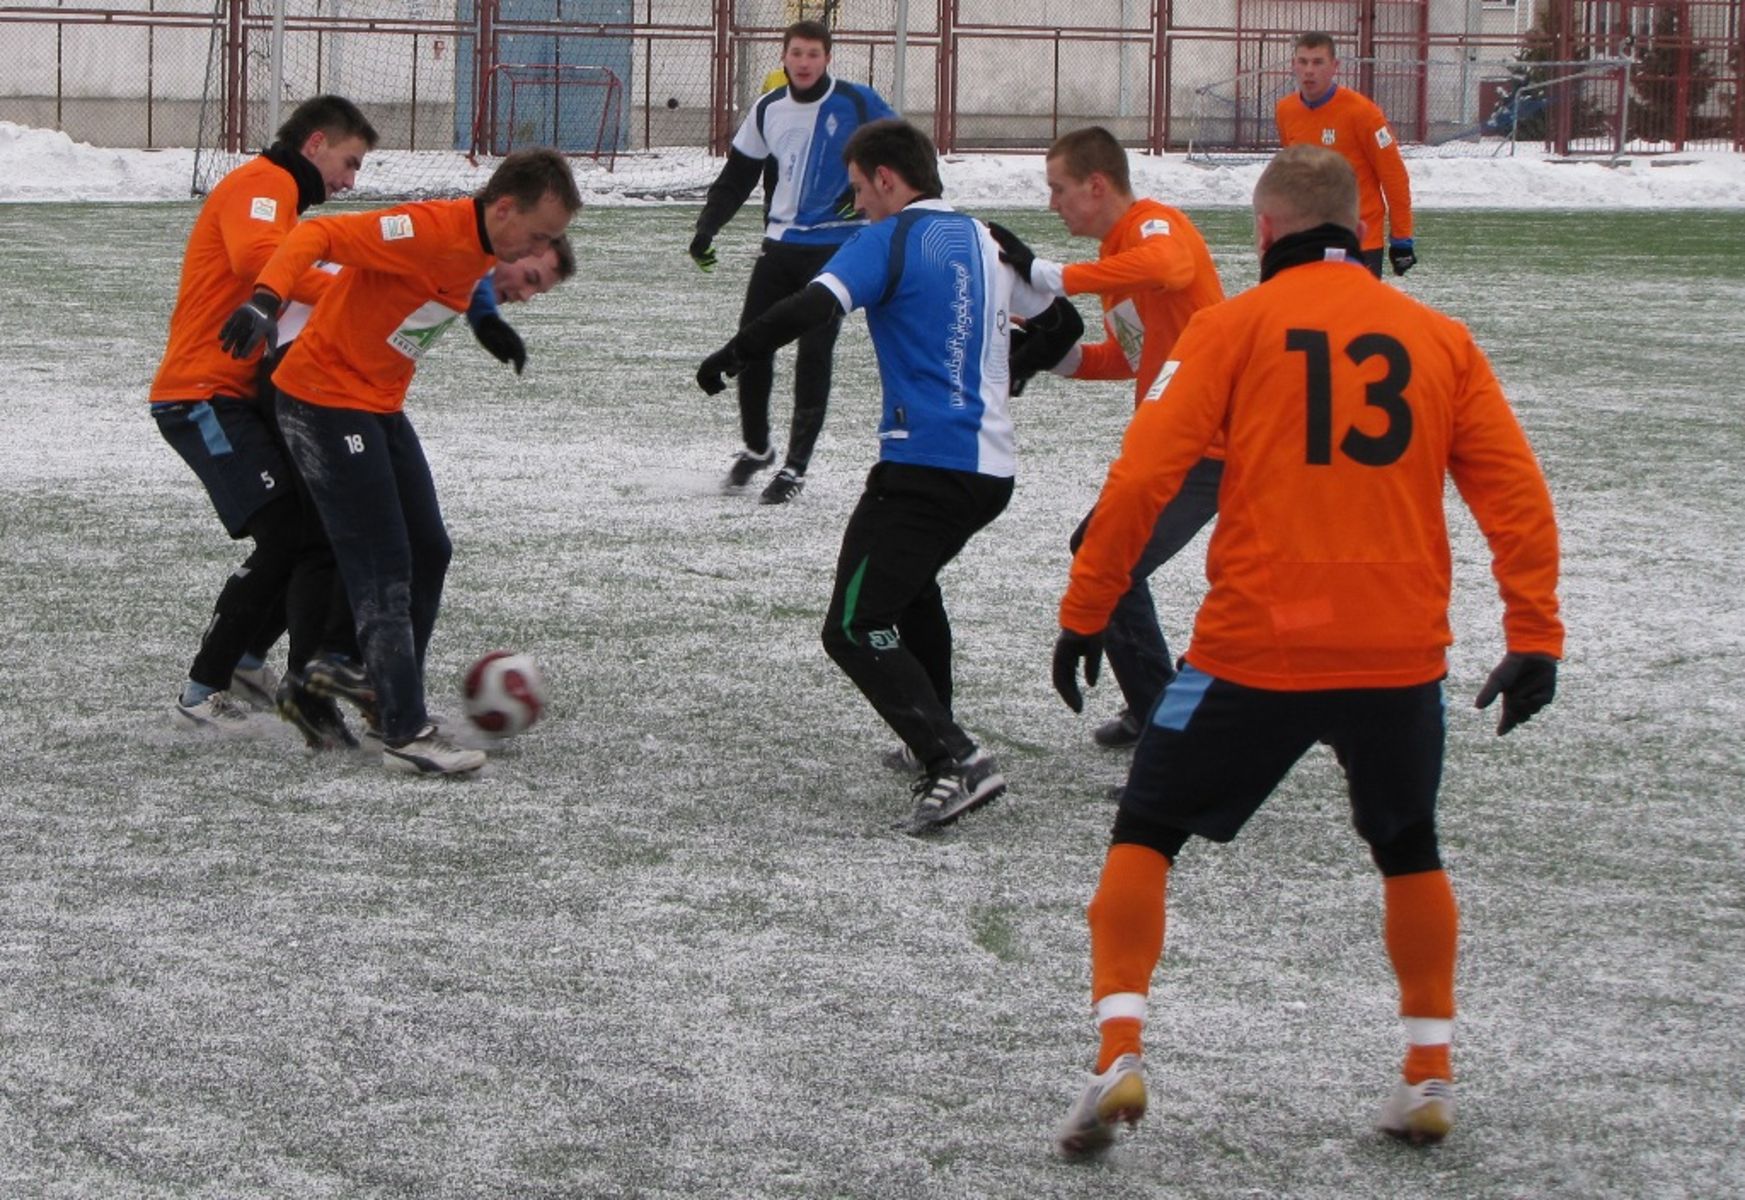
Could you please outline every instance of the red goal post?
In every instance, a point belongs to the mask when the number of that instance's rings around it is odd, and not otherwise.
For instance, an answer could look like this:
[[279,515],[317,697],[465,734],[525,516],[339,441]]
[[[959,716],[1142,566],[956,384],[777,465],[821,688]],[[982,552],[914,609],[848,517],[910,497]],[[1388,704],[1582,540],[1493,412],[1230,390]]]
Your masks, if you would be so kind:
[[476,165],[480,157],[500,157],[514,150],[537,146],[551,146],[568,155],[585,156],[613,170],[624,134],[623,85],[615,72],[603,66],[553,63],[497,63],[488,71],[475,116],[467,159]]

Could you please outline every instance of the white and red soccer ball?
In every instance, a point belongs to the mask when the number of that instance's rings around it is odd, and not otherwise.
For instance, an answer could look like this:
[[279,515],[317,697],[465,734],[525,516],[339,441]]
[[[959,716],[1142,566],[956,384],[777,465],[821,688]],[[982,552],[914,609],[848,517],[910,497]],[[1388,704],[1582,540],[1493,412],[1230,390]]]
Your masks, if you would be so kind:
[[529,654],[495,651],[480,658],[467,672],[463,681],[464,711],[470,722],[480,730],[497,737],[507,737],[524,732],[538,722],[546,703],[545,683],[536,661]]

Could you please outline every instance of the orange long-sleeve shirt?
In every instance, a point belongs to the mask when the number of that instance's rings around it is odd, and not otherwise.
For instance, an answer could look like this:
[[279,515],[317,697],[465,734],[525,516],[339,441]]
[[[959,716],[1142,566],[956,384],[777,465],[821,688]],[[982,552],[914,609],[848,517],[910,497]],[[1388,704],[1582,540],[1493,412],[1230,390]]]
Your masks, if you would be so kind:
[[290,234],[259,276],[258,284],[279,293],[320,259],[344,267],[273,375],[273,381],[282,391],[314,404],[387,413],[400,411],[419,358],[465,313],[476,285],[497,261],[485,248],[474,199],[423,202],[308,222]]
[[1329,148],[1344,156],[1356,172],[1360,201],[1360,215],[1366,226],[1361,245],[1366,251],[1381,248],[1385,239],[1410,239],[1414,233],[1409,179],[1400,150],[1382,110],[1366,96],[1336,84],[1330,96],[1311,108],[1296,91],[1276,102],[1275,120],[1282,145],[1309,144]]
[[[237,361],[220,347],[217,334],[233,311],[249,299],[257,276],[298,221],[296,181],[288,171],[264,157],[257,157],[230,172],[212,189],[194,223],[184,255],[177,300],[170,322],[168,344],[148,397],[154,403],[208,400],[217,395],[247,398],[255,393],[255,357]],[[325,294],[332,277],[305,271],[282,295],[313,304]]]
[[1062,276],[1067,294],[1099,293],[1104,311],[1105,340],[1081,347],[1081,357],[1070,377],[1096,380],[1136,379],[1135,405],[1143,398],[1193,313],[1224,300],[1224,293],[1205,241],[1184,213],[1151,199],[1137,199],[1102,240],[1097,261],[1065,265]]
[[1264,284],[1194,316],[1164,371],[1160,398],[1140,406],[1104,486],[1059,610],[1062,627],[1086,633],[1103,629],[1161,509],[1219,430],[1228,440],[1219,519],[1208,550],[1208,589],[1185,658],[1203,672],[1247,686],[1284,691],[1416,685],[1445,674],[1451,571],[1443,482],[1450,474],[1491,546],[1509,650],[1562,655],[1563,633],[1557,603],[1558,545],[1552,503],[1539,466],[1483,354],[1463,326],[1373,278],[1355,262],[1315,262],[1286,269]]

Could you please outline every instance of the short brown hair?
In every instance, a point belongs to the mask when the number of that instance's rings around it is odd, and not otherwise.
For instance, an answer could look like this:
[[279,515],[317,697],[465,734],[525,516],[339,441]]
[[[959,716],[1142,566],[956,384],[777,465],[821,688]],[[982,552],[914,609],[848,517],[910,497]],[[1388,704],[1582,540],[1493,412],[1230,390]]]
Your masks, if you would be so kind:
[[888,167],[925,198],[940,198],[944,193],[938,170],[936,149],[930,139],[919,129],[899,118],[886,118],[864,124],[851,136],[843,151],[843,163],[854,165],[863,176],[870,177],[879,166]]
[[317,132],[325,133],[329,142],[361,137],[369,149],[375,149],[379,139],[377,131],[356,105],[345,97],[325,93],[300,103],[276,132],[276,140],[295,152],[301,152],[311,136]]
[[477,198],[487,205],[505,196],[512,197],[521,210],[532,209],[547,194],[555,195],[567,212],[573,215],[582,208],[582,200],[570,166],[566,159],[554,149],[542,147],[514,152],[506,156],[493,172]]
[[832,53],[832,36],[828,27],[821,22],[813,20],[801,20],[790,25],[783,31],[782,44],[784,53],[793,40],[798,39],[821,43],[827,57]]
[[1326,48],[1330,57],[1336,60],[1337,56],[1336,46],[1333,38],[1329,33],[1318,31],[1300,33],[1294,45],[1294,50]]
[[555,239],[550,245],[555,257],[557,278],[561,281],[570,279],[575,273],[577,266],[574,248],[569,236],[565,234]]
[[1355,230],[1359,212],[1356,176],[1348,161],[1340,154],[1316,145],[1298,144],[1280,150],[1259,177],[1254,194],[1255,208],[1269,213],[1282,227],[1282,233],[1295,232],[1331,223]]
[[1051,145],[1045,157],[1050,160],[1059,160],[1072,178],[1081,182],[1094,173],[1102,173],[1122,194],[1131,194],[1132,189],[1126,151],[1105,127],[1092,126],[1064,134]]

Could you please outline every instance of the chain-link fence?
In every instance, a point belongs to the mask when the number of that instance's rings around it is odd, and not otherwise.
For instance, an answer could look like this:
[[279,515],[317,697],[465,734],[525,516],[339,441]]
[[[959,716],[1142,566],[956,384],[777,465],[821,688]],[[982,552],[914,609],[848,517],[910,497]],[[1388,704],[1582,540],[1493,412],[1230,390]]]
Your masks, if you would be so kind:
[[[485,129],[487,153],[525,136],[565,140],[564,130],[593,130],[574,151],[625,154],[682,147],[718,155],[780,61],[780,31],[794,19],[821,19],[834,31],[834,73],[873,86],[947,150],[1041,149],[1063,130],[1098,122],[1134,149],[1260,152],[1273,142],[1271,104],[1289,89],[1288,61],[1296,32],[1320,27],[1339,39],[1343,81],[1381,102],[1403,144],[1490,153],[1484,128],[1503,91],[1519,92],[1517,107],[1564,108],[1541,138],[1531,112],[1513,132],[1517,146],[1528,131],[1558,152],[1581,152],[1595,113],[1616,114],[1624,150],[1745,146],[1739,43],[1745,0],[1661,0],[1624,6],[1599,0],[1520,0],[1528,12],[1447,0],[999,0],[515,0],[43,0],[0,6],[0,121],[64,130],[76,139],[112,146],[203,146],[214,170],[269,139],[274,114],[323,89],[357,99],[383,133],[383,150],[465,157]],[[1629,87],[1608,94],[1619,75],[1604,63],[1630,61]],[[1560,83],[1542,78],[1554,63],[1569,64]],[[514,92],[514,117],[506,114],[503,86]],[[432,166],[431,187],[451,187]]]

